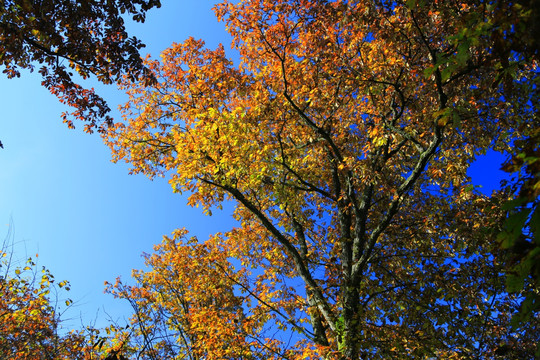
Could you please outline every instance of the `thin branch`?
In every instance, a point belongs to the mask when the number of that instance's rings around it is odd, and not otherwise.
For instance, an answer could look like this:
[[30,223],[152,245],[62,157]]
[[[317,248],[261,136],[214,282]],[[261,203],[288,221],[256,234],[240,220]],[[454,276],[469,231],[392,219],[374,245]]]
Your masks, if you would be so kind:
[[217,266],[222,272],[225,276],[235,284],[239,286],[243,289],[250,295],[262,304],[283,318],[301,333],[307,335],[308,339],[313,341],[314,334],[308,330],[301,326],[296,324],[296,322],[290,317],[284,314],[272,305],[268,303],[262,299],[249,288],[237,280],[227,272],[225,268],[216,262],[212,263]]
[[254,204],[241,192],[237,189],[227,185],[220,184],[204,178],[198,177],[199,180],[207,184],[223,189],[250,211],[275,238],[284,248],[293,261],[298,274],[309,288],[312,289],[316,303],[318,308],[333,331],[337,331],[337,324],[333,312],[325,298],[321,288],[316,282],[311,275],[299,252],[287,237],[279,231],[275,226],[258,207]]
[[379,237],[386,228],[387,228],[395,214],[397,213],[406,193],[409,191],[416,182],[424,170],[431,157],[436,151],[442,140],[442,128],[436,126],[431,144],[420,156],[413,170],[407,179],[401,184],[397,190],[394,198],[389,205],[388,210],[383,218],[372,232],[367,241],[367,249],[363,253],[360,259],[353,265],[353,278],[359,278],[360,275],[363,268],[369,259],[374,246]]

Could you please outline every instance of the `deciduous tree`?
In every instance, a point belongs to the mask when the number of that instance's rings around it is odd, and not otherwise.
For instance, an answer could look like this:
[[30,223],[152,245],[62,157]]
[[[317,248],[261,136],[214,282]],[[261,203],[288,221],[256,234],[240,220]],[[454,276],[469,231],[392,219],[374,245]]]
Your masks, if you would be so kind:
[[92,75],[105,84],[113,83],[125,74],[134,79],[143,77],[145,71],[139,51],[144,45],[134,37],[127,37],[122,14],[132,15],[134,21],[144,21],[146,10],[160,6],[160,0],[116,0],[110,1],[34,0],[0,0],[0,64],[8,78],[19,77],[22,69],[33,70],[35,66],[40,66],[39,71],[43,77],[42,84],[64,103],[75,108],[71,117],[64,113],[63,120],[73,127],[72,117],[88,122],[84,130],[89,131],[104,124],[110,124],[112,120],[108,114],[110,110],[105,101],[92,89],[86,89],[78,83],[75,73],[84,79]]
[[70,284],[66,281],[57,281],[48,269],[44,267],[38,268],[35,260],[30,258],[21,266],[17,265],[12,250],[11,235],[11,228],[0,248],[0,358],[17,360],[38,359],[65,360],[78,359],[103,359],[116,360],[125,359],[120,352],[125,347],[120,338],[110,336],[111,332],[119,332],[113,323],[104,329],[97,329],[92,326],[87,326],[76,329],[66,328],[64,318],[65,313],[72,304],[72,300],[66,297],[66,292],[70,290]]
[[[237,3],[225,2],[216,7],[217,16],[225,21],[241,60],[236,64],[226,57],[224,48],[206,49],[203,42],[191,38],[164,51],[161,61],[147,62],[158,81],[153,84],[124,82],[131,100],[124,106],[124,120],[103,135],[116,160],[129,161],[134,173],[169,177],[174,191],[190,193],[189,204],[202,206],[206,212],[226,201],[234,201],[237,227],[208,241],[213,245],[166,240],[149,259],[150,272],[136,274],[137,288],[117,287],[122,296],[143,303],[155,298],[184,299],[185,308],[172,308],[172,300],[160,305],[197,344],[237,336],[244,352],[224,355],[226,345],[204,348],[204,358],[332,358],[349,359],[458,358],[533,357],[538,335],[538,319],[533,317],[519,329],[510,329],[510,319],[519,307],[519,297],[504,292],[503,258],[499,253],[496,236],[506,215],[501,205],[512,196],[504,191],[488,197],[476,192],[465,174],[470,163],[489,149],[512,151],[511,139],[526,135],[524,123],[533,128],[536,109],[526,96],[514,96],[511,103],[506,101],[512,87],[523,89],[536,71],[536,61],[527,58],[514,68],[512,78],[501,75],[491,33],[497,28],[495,5],[481,1],[398,1],[248,0]],[[202,306],[209,296],[199,285],[202,281],[212,289],[223,289],[224,304],[233,299],[240,308]],[[179,339],[175,344],[189,350],[192,342]],[[150,330],[149,320],[133,320]],[[191,276],[186,261],[199,270]]]
[[[509,262],[507,273],[507,285],[509,291],[520,293],[524,297],[519,314],[514,318],[514,322],[528,322],[540,309],[540,162],[540,117],[538,112],[540,97],[540,73],[536,71],[516,82],[511,79],[518,78],[519,68],[531,62],[538,62],[540,54],[540,43],[537,35],[540,30],[540,2],[536,0],[525,0],[512,3],[498,1],[495,18],[496,30],[491,37],[494,44],[493,51],[496,60],[495,65],[499,73],[498,80],[504,84],[504,96],[508,102],[524,104],[531,109],[533,116],[532,120],[526,117],[519,125],[522,136],[514,139],[514,147],[502,169],[514,175],[514,179],[508,184],[515,197],[504,205],[509,213],[499,237],[502,247],[508,250]],[[540,358],[540,348],[536,355]],[[520,102],[515,100],[521,98]]]
[[[6,246],[1,246],[0,251],[0,359],[82,359],[91,352],[91,348],[87,346],[86,338],[83,331],[70,331],[62,328],[61,316],[63,304],[59,304],[58,289],[69,290],[69,284],[66,280],[55,282],[54,276],[45,268],[38,270],[36,264],[32,259],[28,259],[24,266],[15,266],[12,262],[12,253],[8,252]],[[64,299],[66,307],[70,305],[71,300]],[[5,240],[3,245],[9,244]]]
[[248,280],[244,276],[245,270],[236,271],[229,260],[230,252],[224,248],[220,237],[216,236],[203,243],[199,243],[196,238],[186,239],[186,230],[178,230],[170,237],[165,237],[163,243],[155,247],[155,254],[145,256],[149,271],[134,271],[133,278],[137,281],[134,286],[125,285],[119,278],[115,284],[109,284],[108,291],[116,297],[129,301],[134,311],[129,330],[118,332],[116,337],[128,339],[124,352],[133,354],[145,359],[164,359],[175,358],[198,359],[237,359],[272,358],[278,348],[269,343],[253,343],[253,339],[259,339],[264,321],[260,321],[251,315],[248,319],[244,311],[245,297],[239,294],[236,290]]

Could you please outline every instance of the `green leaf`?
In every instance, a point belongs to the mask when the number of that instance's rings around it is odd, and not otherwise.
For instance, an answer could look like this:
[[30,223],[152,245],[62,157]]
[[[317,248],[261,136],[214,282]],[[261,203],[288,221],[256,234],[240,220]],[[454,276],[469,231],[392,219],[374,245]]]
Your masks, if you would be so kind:
[[458,64],[458,65],[463,66],[465,65],[470,57],[469,48],[469,42],[467,41],[462,41],[458,47],[456,56],[456,60]]
[[415,0],[407,0],[406,2],[406,6],[410,9],[412,9],[416,7],[417,3],[417,1]]
[[510,215],[506,220],[504,224],[503,232],[499,235],[499,239],[503,241],[502,248],[508,249],[508,248],[512,247],[517,239],[521,234],[523,228],[530,213],[531,209],[526,209]]
[[424,75],[426,79],[429,79],[437,69],[437,67],[435,66],[431,66],[423,70],[424,74]]
[[507,286],[507,290],[512,293],[513,292],[517,292],[524,288],[524,281],[523,277],[513,274],[509,274],[507,277],[506,282]]
[[447,67],[441,71],[441,80],[443,83],[447,81],[451,76],[454,69],[454,67],[453,66],[449,66]]
[[502,205],[502,210],[511,210],[517,207],[522,205],[527,202],[527,199],[523,197],[519,197],[509,201]]
[[454,110],[452,113],[452,118],[453,124],[455,128],[460,128],[461,126],[461,118],[458,112],[459,111]]
[[466,185],[463,189],[464,192],[472,192],[474,190],[475,186],[473,184],[470,184]]

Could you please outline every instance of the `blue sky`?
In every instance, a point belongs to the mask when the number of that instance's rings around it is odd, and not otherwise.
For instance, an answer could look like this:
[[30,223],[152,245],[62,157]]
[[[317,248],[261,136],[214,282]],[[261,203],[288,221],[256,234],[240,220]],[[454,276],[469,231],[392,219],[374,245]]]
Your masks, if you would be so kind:
[[[143,267],[141,252],[151,252],[152,245],[161,241],[161,237],[180,227],[187,227],[192,234],[204,239],[210,233],[226,230],[234,223],[228,211],[215,211],[212,217],[202,216],[202,210],[186,206],[186,198],[172,192],[165,179],[151,181],[141,175],[129,176],[126,164],[111,164],[109,150],[103,145],[99,136],[83,134],[81,124],[74,130],[70,130],[61,122],[60,114],[67,109],[39,85],[41,80],[38,74],[23,73],[22,78],[9,80],[0,76],[0,102],[2,118],[0,122],[0,139],[5,147],[0,153],[0,236],[7,234],[9,223],[13,219],[16,257],[20,259],[39,253],[39,264],[48,267],[58,280],[65,279],[70,280],[72,289],[68,295],[76,304],[66,315],[76,328],[82,320],[86,325],[94,320],[99,309],[96,326],[105,325],[109,314],[115,321],[129,315],[128,305],[102,293],[104,280],[113,281],[118,276],[128,279],[131,269]],[[229,38],[222,23],[217,23],[211,9],[213,1],[188,1],[164,0],[162,8],[150,11],[145,24],[130,24],[128,31],[148,45],[144,51],[156,56],[173,42],[180,42],[190,36],[204,39],[208,47],[215,48],[220,41],[229,49]],[[482,184],[488,192],[497,186],[500,177],[497,172],[502,158],[491,155],[482,160],[471,172],[476,184]],[[126,97],[114,87],[106,87],[91,83],[104,95],[113,109],[124,102]]]
[[[70,280],[72,289],[68,294],[77,305],[66,314],[78,324],[80,316],[85,323],[94,320],[97,309],[101,309],[98,323],[106,323],[103,308],[116,320],[126,313],[126,305],[103,293],[104,280],[113,281],[119,275],[128,279],[132,268],[142,268],[141,252],[151,252],[152,245],[161,241],[162,236],[184,226],[201,238],[230,226],[232,219],[227,211],[215,211],[212,217],[203,216],[200,209],[187,207],[185,197],[173,193],[166,180],[160,179],[151,181],[141,175],[128,175],[128,166],[110,163],[110,151],[103,145],[99,136],[84,134],[81,126],[71,131],[61,122],[60,114],[67,109],[42,87],[39,74],[24,72],[20,79],[8,79],[0,76],[1,105],[0,138],[4,145],[0,152],[0,237],[5,237],[12,217],[17,256],[20,260],[39,252],[39,264],[48,267],[56,278]],[[213,1],[186,1],[164,0],[162,8],[151,10],[144,24],[130,24],[128,32],[148,44],[144,50],[155,57],[174,42],[180,42],[190,36],[205,39],[208,46],[214,48],[219,42],[230,43],[223,24],[216,21],[212,11]],[[127,98],[113,86],[105,87],[90,83],[106,98],[114,109]]]

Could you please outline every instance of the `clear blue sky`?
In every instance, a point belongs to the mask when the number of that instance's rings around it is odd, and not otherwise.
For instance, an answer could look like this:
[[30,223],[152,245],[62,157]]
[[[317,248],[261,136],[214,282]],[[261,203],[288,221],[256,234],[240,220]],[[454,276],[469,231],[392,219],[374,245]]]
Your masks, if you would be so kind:
[[[228,229],[234,223],[228,211],[215,211],[212,217],[204,217],[200,209],[187,207],[185,197],[173,193],[165,180],[160,179],[151,181],[140,175],[131,177],[125,164],[111,164],[109,150],[103,145],[99,136],[83,134],[81,125],[75,130],[70,130],[61,122],[60,115],[66,109],[39,84],[41,80],[38,74],[23,73],[22,78],[9,80],[0,75],[1,106],[0,139],[5,147],[0,153],[0,237],[5,237],[12,216],[17,257],[21,259],[39,252],[39,264],[48,267],[58,280],[65,279],[71,281],[72,289],[68,296],[77,304],[66,315],[75,319],[70,323],[77,328],[80,317],[86,325],[92,321],[100,308],[97,325],[105,325],[107,318],[103,309],[114,319],[121,319],[129,314],[128,305],[102,293],[104,280],[113,281],[118,276],[128,279],[132,268],[142,268],[141,252],[151,252],[153,244],[160,242],[163,235],[170,234],[175,228],[187,227],[193,235],[204,238],[211,233]],[[173,42],[180,42],[190,36],[204,39],[208,47],[213,48],[222,41],[228,50],[229,38],[222,23],[217,23],[211,9],[213,1],[194,0],[190,1],[164,0],[162,8],[149,11],[146,23],[130,25],[128,31],[148,45],[144,51],[156,56]],[[497,171],[501,161],[500,157],[490,156],[480,162],[471,173],[476,184],[482,184],[488,192],[497,187],[500,177]],[[114,87],[96,86],[114,109],[125,100],[125,96]]]
[[[105,280],[112,281],[121,274],[124,279],[129,277],[132,268],[142,268],[141,252],[151,252],[153,244],[160,242],[162,235],[169,234],[176,228],[185,227],[193,234],[203,238],[214,232],[227,229],[233,221],[228,212],[215,211],[212,217],[203,216],[200,209],[187,207],[185,197],[173,193],[166,180],[160,179],[152,181],[140,175],[136,176],[128,175],[127,165],[110,163],[110,152],[102,143],[99,136],[83,134],[81,123],[76,130],[70,130],[61,122],[60,115],[66,108],[41,86],[39,74],[25,72],[20,79],[7,79],[0,75],[0,139],[5,146],[0,151],[0,238],[6,235],[11,216],[13,218],[17,257],[22,259],[39,252],[39,264],[48,267],[56,278],[70,280],[72,287],[69,295],[78,305],[67,314],[75,319],[81,315],[85,323],[94,319],[97,309],[104,309],[115,319],[125,314],[124,304],[103,293]],[[217,22],[212,11],[213,1],[188,1],[164,0],[161,8],[149,11],[146,23],[130,25],[128,31],[148,45],[143,51],[155,57],[174,42],[181,42],[189,36],[206,39],[207,46],[214,48],[219,42],[230,43],[223,24]],[[127,98],[114,87],[95,86],[114,109]],[[100,323],[104,323],[105,317],[101,310]]]

